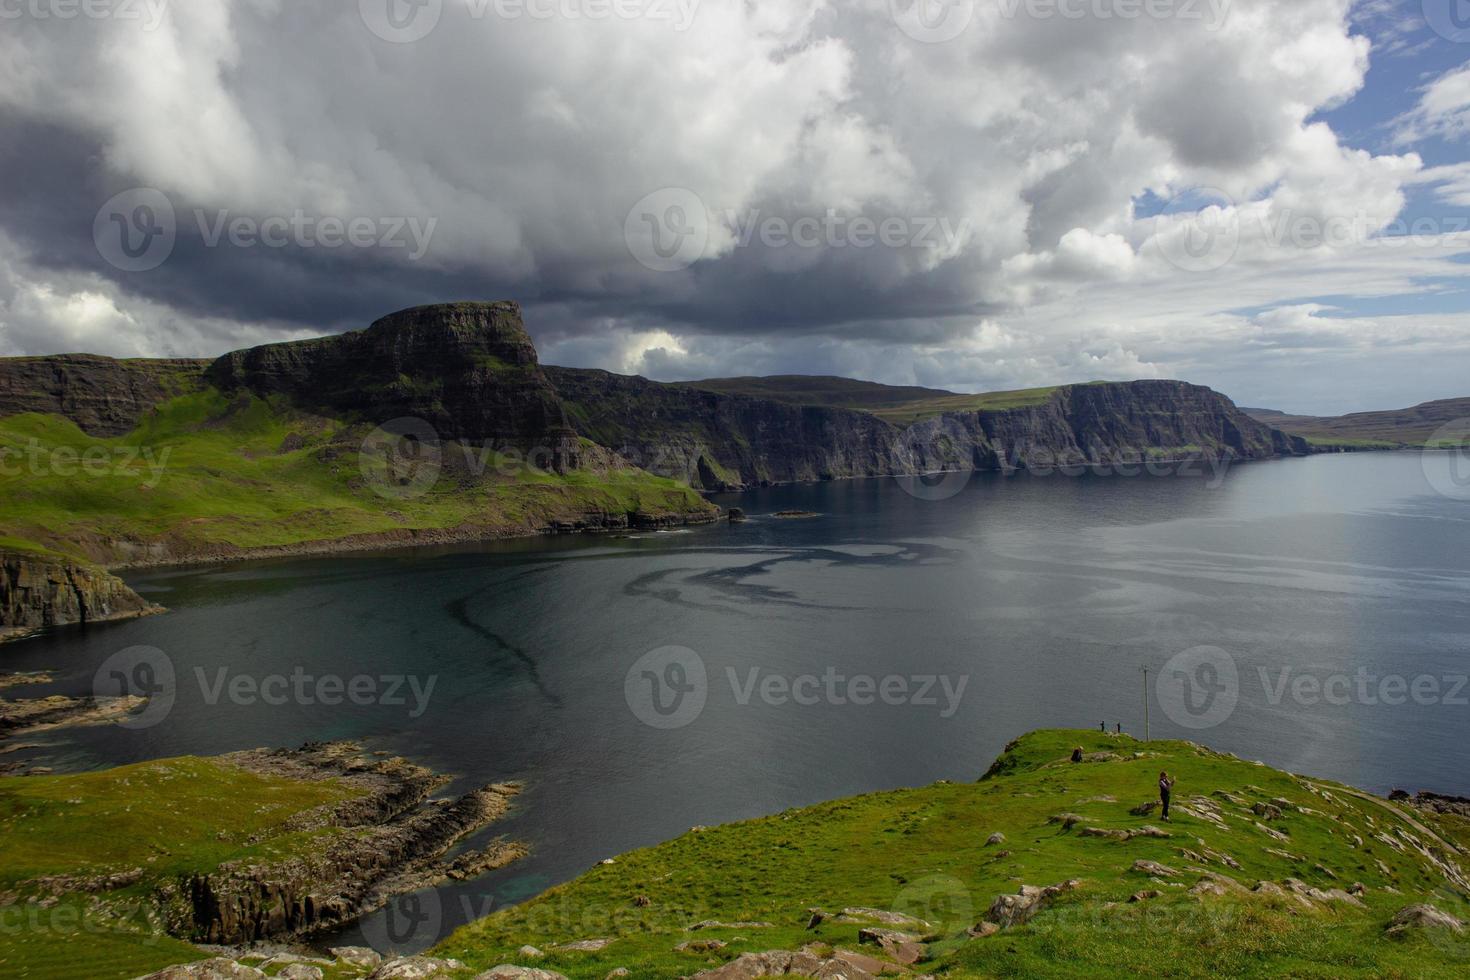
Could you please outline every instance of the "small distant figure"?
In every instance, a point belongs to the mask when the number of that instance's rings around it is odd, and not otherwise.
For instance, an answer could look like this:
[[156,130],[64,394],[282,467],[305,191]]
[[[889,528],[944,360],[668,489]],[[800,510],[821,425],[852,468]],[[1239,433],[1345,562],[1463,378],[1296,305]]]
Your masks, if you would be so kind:
[[1166,771],[1161,771],[1158,784],[1162,810],[1162,818],[1165,822],[1170,820],[1169,812],[1170,806],[1171,792],[1175,782]]
[[1071,756],[1071,762],[1075,764],[1081,762],[1083,758],[1083,750],[1080,746],[1073,749]]
[[1116,723],[1115,730],[1115,734],[1121,735],[1121,723]]
[[1105,721],[1100,722],[1100,733],[1106,733],[1106,725]]

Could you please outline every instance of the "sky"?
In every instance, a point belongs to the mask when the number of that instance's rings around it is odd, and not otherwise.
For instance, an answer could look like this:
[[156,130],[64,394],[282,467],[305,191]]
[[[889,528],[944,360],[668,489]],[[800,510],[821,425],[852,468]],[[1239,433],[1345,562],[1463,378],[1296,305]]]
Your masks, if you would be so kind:
[[1470,9],[1462,0],[297,0],[0,0],[0,356],[85,351],[120,356],[214,356],[237,348],[357,329],[404,306],[464,299],[517,299],[545,362],[676,380],[735,375],[830,374],[969,392],[1105,379],[1176,378],[1217,387],[1243,405],[1317,414],[1400,407],[1470,393]]

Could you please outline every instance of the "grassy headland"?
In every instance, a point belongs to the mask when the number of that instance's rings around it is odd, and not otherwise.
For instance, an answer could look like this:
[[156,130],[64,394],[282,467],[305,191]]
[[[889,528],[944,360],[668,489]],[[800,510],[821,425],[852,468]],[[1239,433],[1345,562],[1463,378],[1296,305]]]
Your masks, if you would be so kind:
[[0,548],[23,551],[45,551],[114,565],[248,555],[259,550],[336,542],[383,543],[528,534],[556,521],[574,521],[588,513],[670,516],[708,511],[710,506],[686,486],[610,462],[561,475],[510,454],[454,442],[439,446],[435,472],[362,449],[373,427],[300,411],[284,401],[209,389],[165,401],[128,434],[110,438],[90,436],[59,415],[26,414],[0,418],[0,498],[7,502],[0,516]]
[[0,778],[0,963],[0,974],[9,977],[59,977],[126,978],[205,957],[199,949],[166,934],[154,896],[157,890],[190,875],[208,873],[230,860],[283,859],[319,849],[329,830],[293,831],[290,822],[305,811],[351,798],[353,788],[331,781],[304,782],[257,775],[210,759],[186,757],[122,767],[102,772]]
[[[658,847],[625,855],[524,905],[491,916],[456,933],[436,950],[480,969],[507,962],[556,970],[573,978],[600,978],[620,966],[641,977],[683,977],[758,950],[857,949],[861,919],[829,920],[809,930],[810,908],[871,907],[913,915],[929,922],[920,970],[941,977],[1284,976],[1463,976],[1470,949],[1470,934],[1425,930],[1390,937],[1384,929],[1399,909],[1425,901],[1464,920],[1470,912],[1465,891],[1445,870],[1470,843],[1470,823],[1461,817],[1428,815],[1325,781],[1291,775],[1183,742],[1143,742],[1085,732],[1044,730],[1015,741],[983,780],[874,794],[715,829],[699,829]],[[982,939],[966,934],[998,896],[1075,879],[1079,883],[1027,923]],[[1154,793],[1161,768],[1178,779],[1173,821],[1131,812]],[[590,937],[614,940],[596,952],[555,951],[551,946]],[[533,964],[516,952],[525,943],[548,952]],[[725,947],[675,950],[690,940],[719,940]],[[1169,836],[1117,838],[1153,826]],[[1074,745],[1089,755],[1081,764],[1068,761]],[[733,925],[690,930],[707,919]]]

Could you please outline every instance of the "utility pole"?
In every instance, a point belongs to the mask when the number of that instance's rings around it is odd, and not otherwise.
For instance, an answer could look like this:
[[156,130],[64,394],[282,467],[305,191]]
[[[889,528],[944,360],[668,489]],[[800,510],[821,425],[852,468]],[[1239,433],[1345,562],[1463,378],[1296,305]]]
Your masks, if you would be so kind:
[[1149,703],[1148,678],[1149,668],[1147,664],[1142,667],[1143,681],[1143,693],[1145,720],[1145,733],[1144,742],[1150,741],[1149,714]]

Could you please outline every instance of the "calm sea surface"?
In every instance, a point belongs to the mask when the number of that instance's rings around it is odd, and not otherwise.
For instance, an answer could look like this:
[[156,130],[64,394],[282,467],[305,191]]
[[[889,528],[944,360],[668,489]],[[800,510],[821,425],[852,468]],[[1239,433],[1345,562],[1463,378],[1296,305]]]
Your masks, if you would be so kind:
[[[142,645],[162,650],[175,673],[174,705],[146,730],[96,729],[51,733],[25,759],[62,769],[84,769],[165,756],[353,737],[462,777],[462,785],[515,778],[527,784],[515,817],[494,829],[531,843],[535,854],[514,868],[438,893],[440,930],[569,878],[608,856],[709,825],[864,791],[978,777],[1010,737],[1035,727],[1116,725],[1142,736],[1147,691],[1152,736],[1193,738],[1253,759],[1382,791],[1398,786],[1470,795],[1470,688],[1470,493],[1440,493],[1451,458],[1377,453],[1258,463],[1194,476],[976,476],[951,497],[893,479],[783,488],[718,499],[750,513],[749,523],[622,538],[579,538],[130,574],[129,583],[173,612],[131,623],[63,631],[0,649],[0,670],[55,670],[56,684],[11,690],[13,696],[90,692],[98,667],[122,649]],[[356,679],[358,698],[323,705],[315,683]],[[785,508],[817,512],[810,520],[774,519]]]

